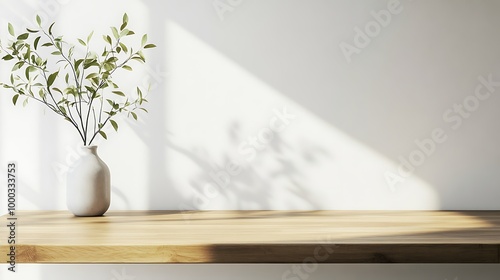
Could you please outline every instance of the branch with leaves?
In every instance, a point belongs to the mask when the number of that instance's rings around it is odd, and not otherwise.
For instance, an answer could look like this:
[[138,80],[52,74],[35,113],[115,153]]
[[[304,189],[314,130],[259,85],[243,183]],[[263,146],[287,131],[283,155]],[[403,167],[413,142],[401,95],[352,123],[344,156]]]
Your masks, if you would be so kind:
[[134,38],[135,33],[127,28],[129,20],[128,15],[124,14],[121,27],[111,27],[111,33],[103,36],[105,43],[104,50],[100,54],[90,50],[93,32],[88,35],[86,40],[78,39],[84,54],[78,57],[75,53],[75,46],[64,41],[62,36],[56,36],[53,32],[54,22],[47,29],[43,28],[41,18],[36,16],[38,27],[17,35],[12,24],[8,23],[8,29],[11,39],[5,47],[0,41],[0,51],[5,53],[1,59],[5,61],[14,61],[9,83],[0,83],[0,85],[14,92],[12,100],[15,106],[21,97],[25,107],[31,99],[41,103],[70,123],[78,132],[84,145],[90,145],[98,135],[106,139],[105,127],[109,122],[114,129],[118,131],[117,115],[124,113],[138,120],[137,110],[147,111],[143,106],[147,101],[142,90],[138,87],[131,93],[126,94],[112,79],[120,70],[133,71],[131,63],[146,63],[143,51],[157,46],[148,43],[147,34],[143,35],[139,46],[136,51],[125,42],[129,36]]

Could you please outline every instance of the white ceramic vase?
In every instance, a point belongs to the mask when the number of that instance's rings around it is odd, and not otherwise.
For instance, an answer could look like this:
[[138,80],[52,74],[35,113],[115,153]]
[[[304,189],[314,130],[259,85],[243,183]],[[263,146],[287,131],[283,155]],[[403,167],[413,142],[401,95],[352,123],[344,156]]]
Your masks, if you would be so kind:
[[87,146],[82,147],[82,156],[70,168],[67,175],[67,208],[76,216],[101,216],[107,211],[110,205],[110,172],[108,166],[101,160],[97,154],[97,145]]

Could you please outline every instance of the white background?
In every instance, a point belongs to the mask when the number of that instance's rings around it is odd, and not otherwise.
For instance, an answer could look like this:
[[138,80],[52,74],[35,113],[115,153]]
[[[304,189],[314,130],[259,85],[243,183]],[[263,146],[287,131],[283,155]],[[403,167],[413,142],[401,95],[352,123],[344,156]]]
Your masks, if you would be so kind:
[[[74,42],[76,37],[85,37],[92,30],[96,30],[95,41],[102,41],[100,34],[121,23],[122,13],[127,12],[130,18],[129,27],[139,34],[147,33],[158,48],[146,52],[148,65],[121,79],[126,87],[151,83],[149,114],[140,114],[138,122],[122,119],[118,135],[108,129],[109,141],[97,141],[100,155],[112,171],[112,209],[416,209],[491,210],[500,208],[500,124],[500,87],[495,87],[489,97],[474,104],[474,92],[481,84],[478,77],[500,81],[500,1],[399,1],[398,11],[379,30],[375,29],[366,46],[358,46],[359,52],[346,57],[339,44],[355,45],[358,32],[375,23],[373,14],[386,9],[390,1],[315,1],[186,0],[152,1],[0,0],[0,37],[6,41],[8,21],[17,28],[33,26],[35,14],[41,14],[45,25],[56,20],[55,32]],[[78,157],[79,139],[77,133],[64,121],[33,102],[25,108],[12,106],[10,92],[0,88],[0,164],[5,167],[9,161],[17,161],[19,173],[19,209],[65,209],[64,171]],[[290,265],[258,266],[47,266],[23,265],[15,276],[1,267],[1,279],[121,279],[120,275],[130,275],[138,279],[280,279]],[[360,266],[325,265],[309,276],[313,279],[498,279],[500,266],[449,265]],[[210,174],[219,172],[229,163],[243,157],[238,147],[265,130],[276,111],[285,109],[295,117],[286,128],[261,147],[225,188],[217,188]],[[421,153],[416,142],[429,138],[435,129],[442,130],[447,139],[425,156],[411,174],[392,188],[386,178],[387,174],[397,174],[401,159]],[[464,102],[470,110],[460,117],[460,125],[443,116],[458,118],[453,107]],[[7,81],[12,65],[1,62],[0,81]],[[6,209],[6,193],[0,194],[0,213]],[[230,7],[225,13],[215,8]]]

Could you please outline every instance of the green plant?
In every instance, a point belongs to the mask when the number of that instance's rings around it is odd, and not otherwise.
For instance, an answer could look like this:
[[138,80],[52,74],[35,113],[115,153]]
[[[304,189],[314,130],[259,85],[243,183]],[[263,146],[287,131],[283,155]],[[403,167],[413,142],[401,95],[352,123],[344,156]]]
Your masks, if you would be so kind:
[[[98,134],[107,140],[107,135],[103,130],[109,122],[117,132],[118,124],[115,117],[120,113],[126,113],[137,121],[137,115],[135,111],[139,109],[148,112],[142,105],[148,101],[144,98],[142,90],[138,87],[131,93],[126,94],[113,80],[113,76],[123,70],[133,71],[131,64],[133,60],[145,64],[144,49],[155,48],[154,44],[147,44],[147,34],[143,35],[140,46],[136,51],[126,42],[126,37],[136,34],[131,30],[127,29],[128,17],[125,13],[120,27],[111,27],[111,33],[102,36],[105,42],[104,51],[100,54],[90,50],[90,46],[94,31],[85,40],[77,39],[81,47],[75,50],[75,46],[64,41],[62,36],[55,36],[53,32],[54,22],[47,29],[42,27],[40,16],[36,16],[38,27],[16,36],[14,28],[9,22],[8,29],[11,39],[5,47],[0,43],[1,50],[7,54],[0,59],[15,62],[10,75],[10,83],[0,83],[3,87],[14,91],[12,101],[15,106],[22,97],[24,107],[31,99],[42,103],[69,122],[76,128],[84,145],[90,145]],[[77,51],[83,53],[78,56]]]

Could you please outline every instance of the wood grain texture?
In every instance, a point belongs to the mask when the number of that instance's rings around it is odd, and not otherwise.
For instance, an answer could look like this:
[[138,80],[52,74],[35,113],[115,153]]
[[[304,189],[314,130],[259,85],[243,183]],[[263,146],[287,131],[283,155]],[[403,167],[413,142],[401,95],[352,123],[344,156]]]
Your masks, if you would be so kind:
[[[500,263],[500,211],[186,211],[111,211],[102,217],[75,217],[66,211],[17,211],[17,263],[298,263],[307,262],[330,263]],[[7,226],[2,226],[0,230],[0,254],[5,257],[9,250]],[[1,216],[1,224],[7,225],[7,216]]]

